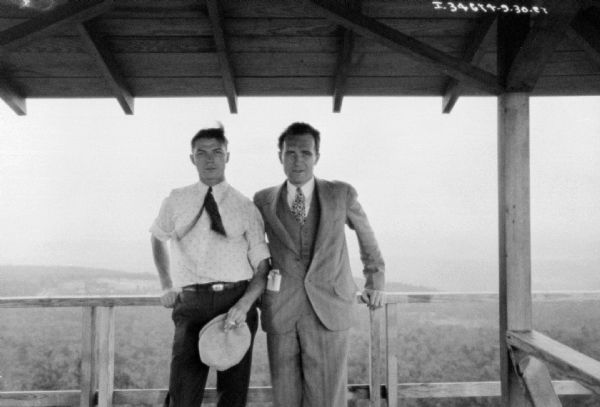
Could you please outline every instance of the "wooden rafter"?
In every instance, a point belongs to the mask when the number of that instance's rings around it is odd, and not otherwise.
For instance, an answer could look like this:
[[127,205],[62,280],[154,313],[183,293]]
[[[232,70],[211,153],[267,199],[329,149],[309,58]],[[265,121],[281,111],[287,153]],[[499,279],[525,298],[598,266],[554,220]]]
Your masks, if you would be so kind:
[[104,42],[95,32],[89,23],[80,23],[78,26],[79,33],[87,51],[93,56],[96,62],[115,97],[126,114],[130,115],[133,114],[134,100],[131,92],[128,87],[124,78],[121,73],[118,65],[112,54]]
[[17,115],[21,116],[26,115],[26,100],[19,90],[13,85],[9,79],[4,78],[0,77],[0,97]]
[[598,24],[594,24],[583,12],[578,13],[571,23],[571,27],[567,32],[568,37],[582,48],[588,57],[600,68],[600,24],[598,20]]
[[[344,27],[341,27],[340,38],[340,48],[338,54],[338,61],[335,74],[333,96],[333,111],[338,114],[341,110],[342,103],[346,90],[347,79],[352,60],[352,55],[354,47],[354,32]],[[356,11],[360,11],[360,0],[350,0],[349,7]]]
[[78,23],[89,20],[102,14],[109,10],[113,4],[113,0],[90,0],[88,1],[72,0],[50,11],[42,13],[35,17],[29,20],[0,32],[0,48],[9,51],[14,50],[25,44],[38,38],[42,38],[57,30],[71,24]]
[[354,33],[350,30],[343,28],[341,35],[342,36],[341,45],[338,56],[338,61],[335,74],[333,96],[333,111],[336,113],[340,113],[343,99],[346,89],[347,78],[351,63],[353,49],[354,47]]
[[353,31],[358,34],[381,43],[418,61],[446,75],[457,79],[463,82],[492,94],[499,94],[503,89],[497,82],[496,76],[428,45],[359,12],[354,11],[342,6],[331,0],[305,0],[310,4],[320,9],[328,19]]
[[522,46],[517,53],[506,77],[506,86],[508,90],[523,91],[531,91],[535,86],[545,66],[558,44],[564,37],[567,28],[575,16],[580,7],[579,3],[575,0],[552,0],[545,3],[545,7],[549,10],[549,14],[536,16],[535,20]]
[[[470,34],[467,40],[467,45],[463,54],[463,60],[476,66],[485,54],[485,49],[484,44],[489,37],[489,34],[494,31],[493,28],[497,16],[491,15],[480,18],[475,28]],[[449,78],[446,83],[442,102],[442,109],[443,113],[450,113],[458,99],[462,90],[460,82],[454,78]]]
[[221,70],[222,77],[225,91],[231,113],[237,113],[237,91],[235,83],[234,75],[225,37],[223,22],[223,14],[218,0],[206,0],[209,18],[211,23]]

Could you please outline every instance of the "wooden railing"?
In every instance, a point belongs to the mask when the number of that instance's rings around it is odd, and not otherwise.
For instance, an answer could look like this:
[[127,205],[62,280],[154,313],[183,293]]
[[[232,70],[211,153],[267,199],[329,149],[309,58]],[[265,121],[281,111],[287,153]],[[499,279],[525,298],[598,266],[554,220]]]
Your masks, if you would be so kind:
[[[0,391],[0,407],[39,406],[94,406],[107,407],[126,404],[147,404],[160,405],[166,394],[166,389],[114,389],[114,362],[115,358],[114,339],[114,308],[124,306],[160,306],[159,299],[154,296],[85,296],[87,297],[24,298],[0,298],[0,308],[81,307],[83,312],[81,379],[79,390],[50,391]],[[385,308],[370,312],[370,343],[369,384],[348,386],[350,406],[379,406],[385,403],[390,407],[397,407],[399,400],[410,399],[500,397],[500,382],[398,383],[398,330],[397,317],[401,304],[415,303],[498,302],[498,295],[493,293],[454,293],[422,292],[418,293],[387,293]],[[576,380],[553,381],[551,385],[557,395],[577,395],[600,394],[600,363],[550,339],[536,332],[507,332],[508,344],[521,352],[533,355],[558,367],[568,376]],[[533,294],[533,301],[600,301],[600,292],[545,292]],[[272,400],[270,387],[250,387],[248,402],[268,403]],[[215,389],[207,389],[204,402],[215,403],[217,396]],[[386,375],[380,374],[385,369]]]

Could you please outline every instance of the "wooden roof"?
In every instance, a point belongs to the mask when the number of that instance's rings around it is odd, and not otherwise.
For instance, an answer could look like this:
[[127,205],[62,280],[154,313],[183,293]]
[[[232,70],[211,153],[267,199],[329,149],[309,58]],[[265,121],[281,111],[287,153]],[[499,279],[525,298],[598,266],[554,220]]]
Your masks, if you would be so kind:
[[[444,96],[444,109],[449,111],[459,95],[494,95],[506,90],[523,90],[535,95],[600,95],[600,2],[589,0],[544,0],[548,13],[533,13],[466,11],[450,12],[449,3],[423,0],[43,0],[0,0],[0,95],[18,114],[25,114],[25,98],[115,97],[127,113],[133,113],[133,97],[227,96],[231,111],[237,111],[236,96],[333,96],[335,110],[340,109],[344,95],[419,96]],[[527,18],[521,47],[510,56],[511,65],[499,76],[497,67],[498,35],[511,37],[510,21]],[[484,9],[489,3],[500,7],[500,1],[482,2]]]

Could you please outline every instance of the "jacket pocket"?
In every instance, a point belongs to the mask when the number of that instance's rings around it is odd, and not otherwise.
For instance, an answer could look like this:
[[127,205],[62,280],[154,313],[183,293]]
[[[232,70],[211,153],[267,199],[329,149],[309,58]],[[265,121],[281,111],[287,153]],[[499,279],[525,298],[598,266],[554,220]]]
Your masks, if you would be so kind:
[[353,303],[355,300],[354,296],[355,298],[354,292],[348,292],[345,287],[340,286],[340,284],[336,284],[333,286],[333,290],[336,295],[345,302],[349,303]]

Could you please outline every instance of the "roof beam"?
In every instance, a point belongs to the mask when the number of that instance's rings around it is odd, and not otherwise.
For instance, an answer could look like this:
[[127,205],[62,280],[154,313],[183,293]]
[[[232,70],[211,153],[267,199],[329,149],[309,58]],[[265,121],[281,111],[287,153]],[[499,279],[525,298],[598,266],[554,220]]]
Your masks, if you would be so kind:
[[305,0],[310,4],[320,9],[328,19],[353,31],[358,34],[381,43],[394,50],[404,54],[446,75],[457,79],[468,85],[476,87],[492,94],[499,94],[503,89],[497,82],[497,76],[467,63],[458,58],[454,57],[400,32],[382,23],[359,12],[354,11],[342,6],[331,0]]
[[226,95],[231,113],[237,113],[237,90],[235,84],[235,80],[226,42],[223,21],[223,14],[218,0],[206,0],[209,18],[212,26],[223,82]]
[[351,63],[354,44],[354,33],[350,30],[343,28],[342,29],[341,37],[342,35],[341,46],[338,55],[338,61],[335,74],[333,96],[333,112],[337,113],[341,112],[342,101],[346,91],[347,78]]
[[[489,15],[481,18],[478,22],[475,28],[469,35],[467,41],[467,45],[463,53],[463,60],[468,63],[475,65],[479,63],[485,53],[485,49],[484,44],[493,30],[494,23],[496,20],[496,15]],[[444,93],[442,101],[442,109],[443,113],[450,113],[458,99],[462,91],[462,87],[459,81],[454,78],[449,78],[446,83],[444,89]]]
[[[347,79],[352,60],[352,55],[354,47],[354,32],[344,27],[341,27],[340,39],[341,43],[338,55],[338,61],[335,74],[333,96],[333,112],[337,113],[341,112],[342,103],[346,90]],[[360,4],[361,0],[349,0],[350,2],[349,6],[354,10],[360,11]]]
[[0,47],[6,51],[12,51],[27,43],[36,39],[44,37],[57,30],[71,24],[89,20],[109,10],[112,6],[114,0],[87,0],[89,1],[72,0],[49,11],[42,13],[35,17],[29,20],[0,32]]
[[567,32],[568,37],[582,48],[591,61],[600,67],[600,21],[595,24],[587,18],[585,12],[581,12],[572,20],[570,29]]
[[26,115],[26,100],[25,98],[8,79],[0,77],[0,97],[17,115],[21,116]]
[[580,8],[579,3],[575,0],[551,0],[543,4],[549,10],[549,14],[545,15],[541,14],[536,17],[521,47],[515,57],[506,77],[506,84],[507,90],[516,91],[531,91],[535,86],[545,66],[558,44],[564,37],[567,28]]
[[132,115],[134,110],[134,100],[131,92],[129,89],[116,61],[103,40],[96,34],[89,23],[80,23],[78,26],[80,36],[88,53],[92,55],[100,69],[112,92],[123,110],[125,114]]

